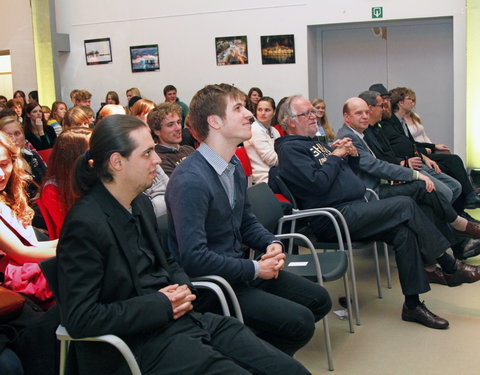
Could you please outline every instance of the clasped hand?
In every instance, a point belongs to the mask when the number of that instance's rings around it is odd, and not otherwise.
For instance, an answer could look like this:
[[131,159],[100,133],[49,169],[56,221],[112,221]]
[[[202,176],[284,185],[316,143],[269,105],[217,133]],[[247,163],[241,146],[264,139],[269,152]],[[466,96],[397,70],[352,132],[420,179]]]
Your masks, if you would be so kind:
[[178,319],[193,308],[192,302],[196,299],[196,296],[191,292],[189,288],[186,284],[182,285],[177,284],[173,284],[163,288],[158,291],[165,294],[170,301],[172,306],[173,316],[174,320]]
[[334,141],[331,145],[331,147],[335,149],[332,153],[332,154],[340,157],[344,157],[349,155],[352,156],[357,156],[358,152],[356,148],[352,142],[351,138],[347,137]]
[[272,243],[267,247],[266,252],[261,258],[258,262],[260,268],[258,276],[263,279],[267,279],[278,278],[279,271],[284,267],[286,257],[283,251],[282,245],[278,243]]

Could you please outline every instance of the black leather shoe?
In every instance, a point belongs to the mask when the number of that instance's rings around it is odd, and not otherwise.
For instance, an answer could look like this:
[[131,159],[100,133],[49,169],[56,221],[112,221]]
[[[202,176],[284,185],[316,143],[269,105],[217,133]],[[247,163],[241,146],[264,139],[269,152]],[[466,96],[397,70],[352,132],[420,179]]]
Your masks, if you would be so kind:
[[480,254],[480,239],[470,239],[464,246],[463,250],[462,257],[461,259],[465,259],[471,257],[473,257]]
[[419,305],[417,305],[415,309],[408,309],[406,305],[403,305],[402,314],[402,318],[404,321],[415,322],[419,323],[427,327],[437,329],[446,329],[449,325],[448,321],[438,316],[432,312],[425,306],[424,301]]
[[480,270],[478,266],[469,265],[460,260],[456,260],[455,266],[456,270],[453,274],[444,273],[445,278],[447,282],[452,284],[459,283],[472,283],[480,280]]
[[435,270],[431,271],[427,270],[425,270],[429,283],[441,284],[442,285],[447,285],[447,282],[444,276],[444,274],[440,267],[435,267]]
[[469,197],[465,198],[464,208],[471,209],[479,208],[480,206],[480,197],[477,195],[473,195],[473,194]]
[[446,280],[445,274],[441,268],[437,267],[436,267],[434,271],[429,271],[425,270],[429,283],[434,283],[444,285],[448,285],[449,287],[453,287],[461,285],[461,283],[450,282]]

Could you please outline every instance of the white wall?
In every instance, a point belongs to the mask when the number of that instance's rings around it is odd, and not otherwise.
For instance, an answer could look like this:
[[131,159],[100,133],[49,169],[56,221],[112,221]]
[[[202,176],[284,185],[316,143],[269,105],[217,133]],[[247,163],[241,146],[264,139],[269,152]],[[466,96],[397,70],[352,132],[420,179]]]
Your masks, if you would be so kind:
[[[371,6],[383,5],[386,19],[452,16],[464,12],[464,0],[456,0],[440,4],[431,0],[421,2],[409,0],[395,4],[385,1],[345,1],[329,2],[314,0],[246,0],[242,1],[194,0],[178,2],[160,2],[156,0],[145,0],[139,3],[125,0],[109,1],[87,0],[80,2],[70,2],[56,0],[57,31],[70,34],[71,52],[61,58],[63,98],[68,98],[68,93],[74,88],[88,88],[94,95],[93,100],[94,106],[103,100],[106,92],[112,89],[118,91],[125,105],[124,93],[126,89],[133,86],[139,87],[143,95],[155,101],[163,100],[162,90],[165,85],[171,83],[177,86],[180,98],[188,103],[195,92],[205,84],[216,82],[234,83],[246,91],[252,86],[260,86],[265,93],[277,99],[293,93],[308,95],[307,52],[307,25],[371,21]],[[282,65],[261,65],[260,35],[295,34],[296,64]],[[248,35],[249,64],[242,66],[216,66],[214,40],[215,36]],[[131,73],[128,46],[159,43],[161,70],[157,72]],[[113,64],[86,66],[83,41],[89,38],[111,37]]]
[[27,95],[29,91],[37,89],[36,84],[35,59],[34,53],[30,3],[30,0],[0,0],[0,10],[2,14],[2,20],[0,26],[0,50],[10,50],[11,58],[13,91],[20,89],[24,91]]

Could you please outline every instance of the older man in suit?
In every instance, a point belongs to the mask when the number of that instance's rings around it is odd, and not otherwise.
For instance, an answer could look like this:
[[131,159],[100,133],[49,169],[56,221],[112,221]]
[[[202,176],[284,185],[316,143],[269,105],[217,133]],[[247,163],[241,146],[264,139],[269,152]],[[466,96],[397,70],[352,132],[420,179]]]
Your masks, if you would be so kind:
[[[124,339],[132,350],[143,374],[244,374],[257,373],[308,374],[307,370],[299,363],[267,343],[260,340],[238,320],[209,313],[202,314],[191,311],[196,295],[188,277],[181,268],[161,246],[153,208],[143,191],[152,184],[160,160],[154,149],[155,145],[148,129],[142,121],[131,116],[113,115],[101,121],[95,128],[90,141],[90,149],[76,165],[76,185],[82,196],[69,214],[63,226],[58,248],[59,304],[63,323],[73,337],[78,337],[114,334]],[[128,369],[116,350],[101,343],[75,343],[81,374],[126,374]]]
[[[360,158],[358,175],[365,183],[367,187],[376,190],[381,198],[400,195],[409,196],[415,200],[451,243],[455,253],[460,258],[464,253],[471,252],[480,246],[480,241],[472,240],[465,240],[455,235],[445,224],[450,223],[453,228],[463,234],[475,238],[480,238],[480,227],[476,224],[458,216],[448,200],[442,195],[437,193],[433,182],[429,177],[409,168],[382,160],[377,147],[370,148],[369,144],[375,145],[377,141],[374,133],[369,133],[368,141],[365,134],[369,129],[380,121],[382,114],[382,99],[379,93],[374,91],[365,91],[360,94],[358,98],[351,98],[345,108],[349,112],[344,114],[345,123],[337,134],[337,138],[350,137],[359,152]],[[365,108],[366,104],[369,110],[368,125],[364,118],[352,115],[355,111]],[[431,282],[438,282],[437,278],[430,278]],[[446,283],[443,277],[442,283]]]

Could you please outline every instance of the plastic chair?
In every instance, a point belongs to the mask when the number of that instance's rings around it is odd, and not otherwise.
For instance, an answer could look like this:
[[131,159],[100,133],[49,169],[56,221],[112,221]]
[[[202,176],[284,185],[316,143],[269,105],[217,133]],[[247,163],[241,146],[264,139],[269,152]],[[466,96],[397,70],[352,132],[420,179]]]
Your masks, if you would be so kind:
[[[259,183],[248,189],[247,194],[252,207],[252,210],[261,224],[268,230],[274,233],[278,226],[280,233],[283,223],[290,221],[294,221],[302,218],[321,215],[329,218],[334,226],[339,243],[335,252],[316,252],[315,248],[307,236],[298,233],[278,234],[275,236],[279,239],[287,239],[291,238],[300,239],[309,250],[311,254],[295,254],[287,253],[286,266],[286,270],[319,283],[322,287],[324,282],[332,281],[343,278],[347,304],[350,332],[354,332],[352,316],[353,316],[350,295],[348,277],[348,270],[349,262],[347,254],[343,248],[343,242],[340,227],[331,212],[317,210],[313,211],[295,213],[291,215],[283,215],[283,211],[279,202],[267,184],[263,183]],[[333,360],[331,352],[329,328],[326,316],[323,321],[324,325],[327,354],[329,365],[329,369],[333,371]]]

